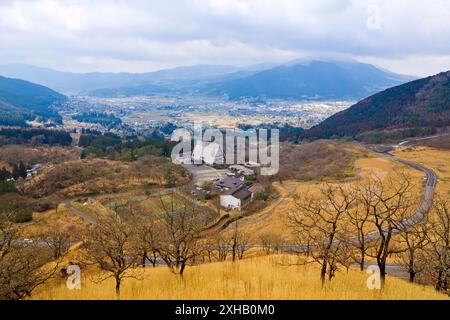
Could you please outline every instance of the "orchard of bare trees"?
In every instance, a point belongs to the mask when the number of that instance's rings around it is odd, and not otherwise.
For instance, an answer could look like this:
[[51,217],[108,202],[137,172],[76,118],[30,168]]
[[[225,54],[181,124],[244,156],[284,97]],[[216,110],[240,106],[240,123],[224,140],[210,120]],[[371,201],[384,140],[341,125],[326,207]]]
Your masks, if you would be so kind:
[[158,206],[152,210],[136,205],[130,204],[104,215],[99,215],[96,220],[96,224],[91,226],[84,236],[84,243],[85,253],[84,262],[89,265],[96,265],[101,272],[92,279],[96,282],[101,282],[112,277],[115,281],[116,298],[120,298],[121,285],[127,278],[142,279],[146,267],[166,266],[173,273],[182,277],[187,267],[197,264],[218,261],[243,259],[248,248],[247,242],[248,237],[239,230],[236,222],[232,232],[228,235],[222,235],[218,232],[209,230],[210,219],[208,209],[196,205],[188,198],[173,192],[168,195],[160,197]]
[[59,269],[61,261],[69,249],[70,243],[70,235],[56,226],[53,230],[44,232],[36,241],[26,240],[22,230],[6,216],[0,216],[0,299],[15,300],[21,299],[29,297],[35,289],[50,279]]
[[421,197],[413,188],[410,177],[400,174],[383,182],[378,178],[372,178],[369,182],[351,187],[347,186],[327,184],[321,188],[319,194],[302,194],[296,201],[296,209],[288,218],[288,223],[297,239],[297,245],[307,257],[306,262],[315,262],[321,265],[320,278],[324,286],[327,278],[331,281],[337,270],[355,265],[364,271],[368,259],[373,259],[379,268],[382,286],[386,278],[388,264],[399,265],[409,274],[409,282],[416,282],[419,276],[422,281],[432,281],[438,291],[448,292],[449,288],[448,284],[450,275],[449,241],[450,231],[450,208],[449,195],[435,197],[433,207],[427,215],[418,210]]
[[61,263],[72,245],[81,239],[82,265],[94,265],[99,272],[92,273],[91,279],[98,283],[110,278],[114,280],[116,296],[119,300],[123,282],[130,278],[143,279],[146,273],[145,268],[165,267],[182,279],[186,269],[196,264],[244,259],[251,248],[258,248],[269,254],[276,254],[284,251],[304,254],[304,263],[317,263],[320,267],[320,280],[323,286],[334,278],[339,270],[354,268],[365,269],[369,261],[375,261],[380,271],[381,283],[385,282],[388,264],[400,265],[408,273],[410,282],[421,281],[433,284],[437,290],[448,293],[450,272],[450,206],[449,195],[435,196],[432,210],[426,215],[416,216],[421,197],[412,186],[409,176],[400,175],[388,181],[375,178],[366,183],[352,186],[327,184],[316,193],[302,194],[296,200],[296,210],[288,216],[289,226],[295,236],[295,244],[287,244],[284,238],[274,233],[267,233],[259,236],[259,244],[251,243],[249,234],[243,233],[239,218],[230,223],[226,231],[210,227],[215,225],[209,208],[199,206],[188,198],[175,192],[160,197],[158,205],[151,208],[132,203],[97,215],[96,222],[75,239],[72,235],[78,231],[63,228],[59,226],[43,231],[38,240],[33,242],[25,241],[25,236],[18,227],[7,219],[0,220],[0,299],[22,299],[30,296],[33,290],[53,277],[55,273],[66,266]]

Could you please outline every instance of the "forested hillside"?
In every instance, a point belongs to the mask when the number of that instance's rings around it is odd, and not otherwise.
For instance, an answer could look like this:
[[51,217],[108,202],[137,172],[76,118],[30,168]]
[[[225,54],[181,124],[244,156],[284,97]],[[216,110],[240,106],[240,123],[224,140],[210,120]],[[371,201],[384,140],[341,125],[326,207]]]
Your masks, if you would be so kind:
[[0,76],[0,125],[6,125],[25,126],[25,120],[32,120],[38,116],[47,119],[52,119],[56,121],[60,121],[60,116],[51,108],[56,104],[63,102],[68,98],[46,87],[21,80],[8,78]]
[[450,71],[415,81],[389,89],[365,99],[348,109],[329,118],[317,126],[310,129],[303,134],[304,138],[313,139],[350,136],[354,137],[358,136],[383,135],[387,130],[397,132],[406,130],[406,134],[413,135],[429,134],[438,128],[450,125]]

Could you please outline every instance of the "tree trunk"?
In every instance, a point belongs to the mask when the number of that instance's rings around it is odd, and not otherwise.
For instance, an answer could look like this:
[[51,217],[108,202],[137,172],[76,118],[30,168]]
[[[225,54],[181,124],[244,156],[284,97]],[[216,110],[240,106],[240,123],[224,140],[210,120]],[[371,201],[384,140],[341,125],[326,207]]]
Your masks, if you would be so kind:
[[363,252],[361,256],[360,267],[360,271],[364,271],[365,263],[365,256]]
[[151,262],[154,269],[156,267],[157,257],[156,253],[157,252],[153,251],[153,258]]
[[330,283],[333,277],[334,277],[334,273],[331,267],[330,266],[330,270],[328,272],[328,279]]
[[438,275],[436,281],[435,289],[438,291],[446,292],[448,288],[447,273],[441,270],[438,273]]
[[327,262],[325,259],[322,264],[321,274],[320,278],[321,278],[322,287],[326,286],[325,285],[325,281],[327,270]]
[[148,256],[147,251],[144,251],[142,258],[142,267],[144,268],[146,267],[146,263]]
[[380,263],[382,264],[379,264],[380,273],[381,287],[383,290],[385,285],[386,271],[386,267],[385,263]]
[[115,286],[116,298],[118,300],[120,300],[120,291],[121,281],[120,277],[116,275],[115,280],[116,278],[116,288]]
[[183,277],[184,271],[186,266],[185,263],[182,263],[180,268],[180,272],[179,273],[181,277]]
[[415,279],[416,271],[415,273],[414,263],[413,254],[411,251],[410,255],[409,268],[409,281],[410,283],[414,283]]
[[414,283],[415,281],[415,277],[416,273],[412,271],[410,271],[409,274],[409,281],[410,283]]

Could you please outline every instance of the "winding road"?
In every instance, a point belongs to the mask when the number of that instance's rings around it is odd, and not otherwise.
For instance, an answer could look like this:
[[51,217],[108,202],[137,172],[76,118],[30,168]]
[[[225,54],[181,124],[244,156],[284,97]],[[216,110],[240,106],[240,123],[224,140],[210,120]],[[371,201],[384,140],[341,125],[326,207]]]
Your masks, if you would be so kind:
[[409,224],[413,225],[423,219],[429,212],[432,206],[435,193],[436,187],[439,181],[436,173],[432,170],[422,165],[406,160],[396,157],[390,153],[387,153],[387,155],[394,158],[398,162],[402,163],[422,172],[426,173],[426,180],[423,190],[424,188],[422,199],[420,204],[413,215],[406,222],[407,226]]
[[[405,227],[412,226],[418,223],[426,217],[429,213],[433,204],[433,200],[435,193],[436,187],[439,181],[438,177],[434,171],[422,165],[406,160],[399,158],[388,152],[380,153],[381,154],[386,155],[398,162],[404,164],[413,168],[426,174],[426,181],[423,187],[423,193],[421,201],[419,205],[413,214],[406,220],[402,222]],[[379,231],[374,231],[365,235],[366,240],[376,240],[379,236]],[[401,232],[397,230],[395,233]]]

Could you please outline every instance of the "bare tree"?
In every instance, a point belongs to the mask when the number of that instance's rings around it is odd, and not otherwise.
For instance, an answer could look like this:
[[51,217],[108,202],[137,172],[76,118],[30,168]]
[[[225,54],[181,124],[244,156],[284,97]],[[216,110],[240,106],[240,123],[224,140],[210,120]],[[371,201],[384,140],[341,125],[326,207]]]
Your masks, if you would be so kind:
[[415,280],[417,275],[421,273],[425,268],[427,262],[424,258],[424,250],[428,243],[427,237],[428,231],[428,223],[426,218],[419,222],[420,223],[412,224],[408,223],[408,217],[403,217],[399,223],[400,232],[396,240],[404,250],[397,255],[399,262],[409,274],[409,280],[412,284]]
[[245,259],[244,258],[246,253],[250,248],[249,236],[247,233],[240,231],[238,235],[237,246],[237,255],[239,260]]
[[264,251],[268,254],[273,253],[278,253],[280,252],[282,247],[283,241],[280,235],[273,233],[264,233],[259,236],[259,241],[262,247],[263,251]]
[[158,261],[158,242],[160,238],[159,230],[157,226],[156,216],[155,215],[144,210],[136,210],[138,211],[133,213],[133,217],[136,235],[137,248],[141,254],[141,264],[144,269],[148,261],[155,268]]
[[384,287],[386,272],[386,264],[389,256],[402,252],[403,249],[395,248],[392,241],[394,234],[400,230],[403,219],[412,215],[415,208],[414,204],[417,203],[416,199],[413,195],[412,185],[408,176],[401,174],[397,176],[390,178],[383,183],[380,178],[374,179],[368,184],[364,193],[371,199],[367,203],[371,211],[371,219],[376,228],[375,243],[372,256],[376,258],[380,273],[382,286]]
[[214,237],[215,243],[215,250],[217,253],[217,259],[220,261],[226,261],[228,254],[230,250],[230,242],[228,238],[223,236],[219,234],[218,234]]
[[34,289],[43,284],[52,277],[58,268],[60,260],[55,261],[51,264],[52,258],[51,252],[45,248],[42,248],[38,243],[34,242],[24,241],[20,230],[13,225],[4,217],[0,217],[0,299],[16,300],[25,298],[30,296]]
[[187,265],[193,262],[196,256],[200,255],[200,249],[198,246],[201,234],[207,224],[207,213],[186,197],[181,197],[173,193],[164,199],[160,198],[161,202],[159,218],[161,225],[161,239],[158,244],[157,251],[160,256],[171,270],[173,272],[182,276]]
[[344,240],[339,242],[339,247],[338,247],[336,256],[337,264],[344,267],[348,273],[349,270],[351,266],[354,261],[354,248],[352,244],[347,241]]
[[238,221],[238,219],[236,218],[234,226],[234,229],[232,237],[231,248],[232,259],[233,263],[236,259],[237,257],[238,246],[239,242]]
[[[338,253],[339,244],[342,239],[344,230],[343,222],[344,216],[355,202],[355,195],[351,190],[347,190],[342,186],[336,186],[328,184],[321,188],[319,196],[304,195],[296,200],[297,211],[292,214],[288,217],[289,224],[295,233],[301,235],[299,239],[308,238],[308,242],[311,248],[311,258],[322,266],[320,275],[322,286],[324,286],[328,268],[335,269],[336,258]],[[299,243],[302,248],[306,243]]]
[[199,245],[200,247],[201,254],[203,263],[207,262],[205,261],[211,262],[213,261],[214,255],[216,248],[214,236],[211,234],[207,234],[204,239],[201,240]]
[[66,255],[71,246],[72,238],[70,231],[62,229],[62,227],[57,228],[53,227],[46,230],[39,236],[40,241],[46,245],[52,253],[53,259],[59,259]]
[[357,205],[346,213],[348,217],[351,231],[349,230],[351,234],[356,234],[356,236],[349,238],[347,242],[351,244],[356,250],[356,254],[352,254],[352,259],[358,264],[361,271],[364,271],[366,257],[367,253],[370,248],[370,240],[366,235],[368,232],[368,226],[370,222],[370,218],[372,206],[377,200],[374,195],[370,186],[366,188],[361,185],[357,185],[354,191],[357,196]]
[[140,278],[140,272],[135,268],[139,263],[141,256],[137,245],[134,224],[126,221],[116,213],[111,213],[97,218],[97,224],[92,226],[86,233],[84,240],[86,251],[86,262],[92,264],[96,264],[102,272],[93,279],[97,282],[101,282],[109,278],[114,278],[116,284],[115,289],[117,299],[120,299],[120,292],[122,281],[126,278]]
[[426,250],[428,270],[434,282],[436,290],[441,291],[445,293],[449,293],[450,273],[450,201],[449,199],[450,193],[445,196],[436,196],[434,200],[433,213],[432,217],[430,219],[430,227],[427,236],[429,243],[429,245]]

